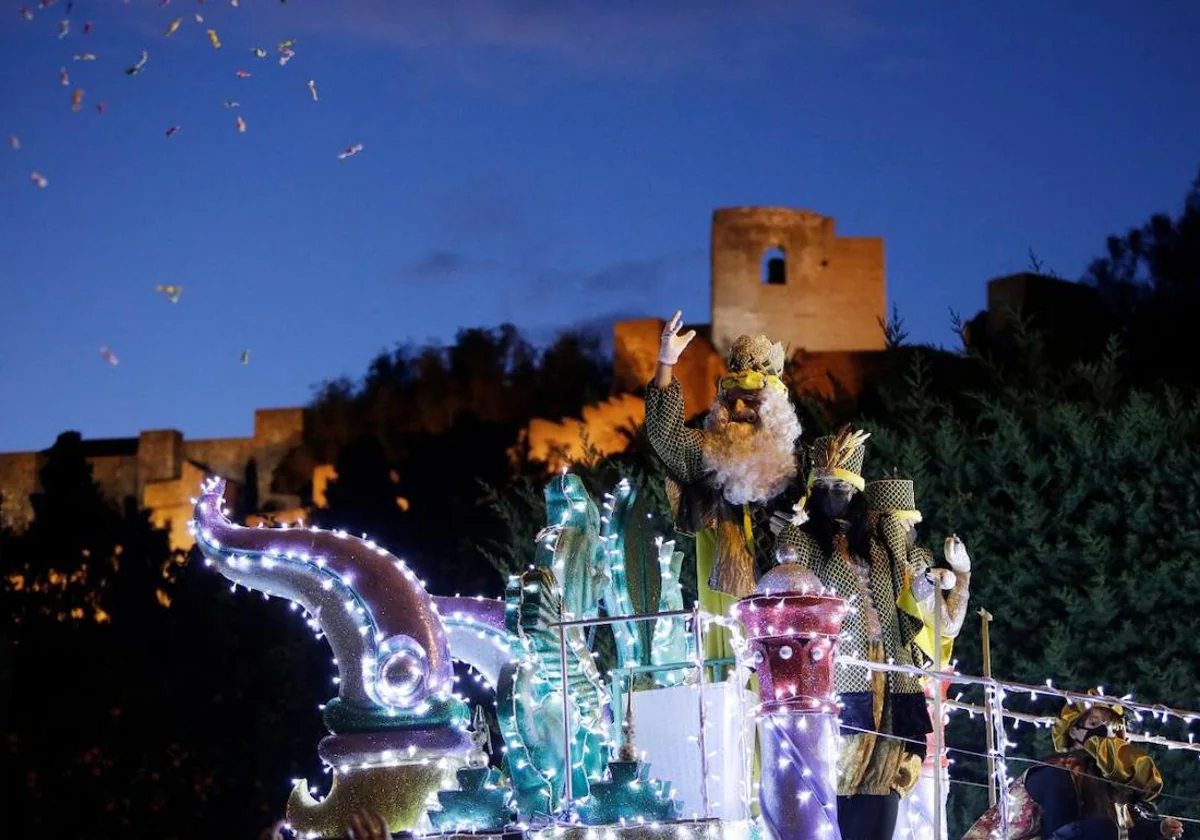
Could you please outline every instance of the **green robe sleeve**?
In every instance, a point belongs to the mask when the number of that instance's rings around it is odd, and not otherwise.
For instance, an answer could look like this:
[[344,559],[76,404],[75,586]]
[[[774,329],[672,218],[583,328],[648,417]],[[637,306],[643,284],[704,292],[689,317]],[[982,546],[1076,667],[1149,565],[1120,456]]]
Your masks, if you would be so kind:
[[652,381],[647,387],[645,402],[645,428],[651,444],[674,478],[682,484],[692,484],[704,476],[702,452],[703,432],[689,428],[685,424],[682,388],[677,379],[673,379],[666,388],[658,389]]

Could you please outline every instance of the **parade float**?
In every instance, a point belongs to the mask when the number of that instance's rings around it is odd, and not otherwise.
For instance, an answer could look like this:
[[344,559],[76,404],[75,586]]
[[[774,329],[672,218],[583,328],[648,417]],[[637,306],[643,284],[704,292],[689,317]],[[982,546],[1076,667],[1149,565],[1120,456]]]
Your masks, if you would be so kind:
[[[406,563],[369,540],[311,527],[249,528],[231,522],[223,508],[223,481],[211,479],[196,504],[192,530],[207,563],[236,585],[289,600],[335,655],[337,693],[321,709],[329,734],[316,747],[332,776],[331,788],[319,800],[298,780],[287,803],[287,823],[301,838],[342,838],[352,814],[379,814],[393,833],[446,837],[524,836],[565,840],[749,838],[838,840],[839,703],[834,666],[925,678],[934,722],[956,707],[987,722],[994,746],[988,757],[998,791],[1009,788],[1005,719],[1050,726],[1056,718],[1008,711],[1004,698],[1013,691],[1085,702],[1123,702],[1127,710],[1192,721],[1196,713],[1075,692],[959,674],[937,661],[941,691],[928,680],[936,669],[872,661],[839,649],[844,620],[856,606],[819,581],[788,546],[780,547],[776,565],[724,616],[683,605],[679,555],[672,541],[658,538],[632,586],[624,538],[636,494],[626,481],[596,503],[577,477],[563,472],[545,487],[548,523],[535,540],[527,570],[509,580],[503,600],[431,596]],[[931,731],[925,771],[896,826],[896,840],[945,838],[946,753],[942,726]],[[453,689],[452,665],[469,665],[494,692],[494,709],[471,711]],[[714,628],[730,634],[736,654],[733,664],[704,658],[705,638]],[[594,627],[611,626],[617,659],[604,674],[596,663]],[[985,702],[977,705],[945,699],[949,683],[983,687]],[[1007,836],[1011,797],[1000,795],[995,806],[996,833]],[[498,726],[503,752],[490,762],[488,719]],[[1191,744],[1131,733],[1129,738],[1188,750]]]

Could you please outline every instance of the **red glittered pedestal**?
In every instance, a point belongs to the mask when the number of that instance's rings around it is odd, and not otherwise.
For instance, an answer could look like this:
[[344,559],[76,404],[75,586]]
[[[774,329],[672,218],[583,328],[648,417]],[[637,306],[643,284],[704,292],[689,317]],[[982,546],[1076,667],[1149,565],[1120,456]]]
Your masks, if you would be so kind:
[[746,629],[750,649],[758,674],[760,695],[764,713],[783,711],[836,714],[837,708],[834,692],[834,663],[838,647],[837,640],[846,611],[846,602],[838,596],[783,592],[776,594],[758,594],[739,601],[734,607],[734,614]]
[[842,598],[824,593],[814,574],[793,562],[783,562],[760,579],[757,594],[738,601],[732,612],[746,629],[748,645],[757,672],[761,702],[758,719],[762,764],[759,797],[764,833],[772,840],[841,840],[837,819],[836,776],[838,709],[835,693],[834,666],[838,648],[838,636],[848,607]]

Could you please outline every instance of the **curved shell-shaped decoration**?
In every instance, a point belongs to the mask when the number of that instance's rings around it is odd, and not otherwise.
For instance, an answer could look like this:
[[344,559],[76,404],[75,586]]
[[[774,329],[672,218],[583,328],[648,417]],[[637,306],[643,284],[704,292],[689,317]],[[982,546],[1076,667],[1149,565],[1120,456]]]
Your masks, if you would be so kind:
[[231,522],[222,511],[224,480],[216,479],[208,482],[194,512],[193,528],[198,548],[223,576],[239,585],[298,603],[310,616],[310,624],[325,634],[334,652],[339,670],[339,698],[355,706],[388,709],[412,709],[431,696],[449,692],[453,674],[445,632],[432,601],[417,577],[404,563],[376,544],[341,532],[300,527],[275,529],[243,527]]

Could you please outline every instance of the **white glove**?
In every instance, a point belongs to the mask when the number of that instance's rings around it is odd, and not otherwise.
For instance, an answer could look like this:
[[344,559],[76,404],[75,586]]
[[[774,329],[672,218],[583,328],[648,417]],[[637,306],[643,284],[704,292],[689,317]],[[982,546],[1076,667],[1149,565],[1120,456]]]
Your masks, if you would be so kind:
[[676,311],[664,328],[661,338],[658,357],[658,361],[665,365],[675,365],[684,350],[696,335],[695,330],[690,330],[685,333],[680,334],[682,315],[681,311]]
[[955,572],[967,573],[971,572],[971,560],[963,542],[955,535],[951,535],[944,540],[944,555],[947,563]]
[[949,590],[953,588],[957,579],[953,571],[948,569],[934,568],[929,568],[925,574],[927,579],[932,583],[939,584],[943,590]]

